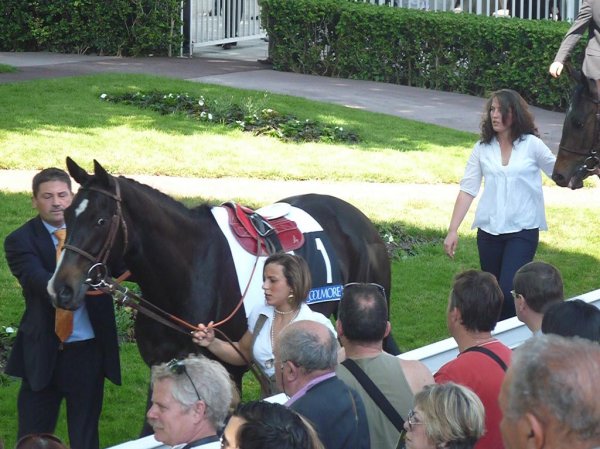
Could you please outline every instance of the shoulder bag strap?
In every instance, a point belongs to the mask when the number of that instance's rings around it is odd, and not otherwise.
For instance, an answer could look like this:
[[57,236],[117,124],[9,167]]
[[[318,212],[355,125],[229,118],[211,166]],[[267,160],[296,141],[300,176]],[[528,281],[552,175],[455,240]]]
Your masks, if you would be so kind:
[[266,315],[261,313],[258,318],[256,322],[253,330],[252,341],[252,348],[254,347],[255,343],[257,337],[264,325],[267,319]]
[[[261,388],[261,397],[267,397],[272,395],[275,393],[274,388],[274,378],[267,376],[260,364],[256,363],[253,358],[251,362],[258,372],[262,378],[259,381]],[[257,337],[267,320],[267,316],[261,313],[257,319],[253,331],[252,340],[252,344],[251,348],[254,348]]]
[[403,432],[404,421],[400,415],[379,389],[361,368],[352,359],[346,358],[341,364],[351,373],[389,420],[396,428],[399,432]]
[[498,363],[499,366],[506,372],[508,367],[507,366],[503,360],[495,353],[489,349],[484,347],[478,346],[473,346],[463,351],[463,353],[468,352],[477,352],[482,353],[488,356]]

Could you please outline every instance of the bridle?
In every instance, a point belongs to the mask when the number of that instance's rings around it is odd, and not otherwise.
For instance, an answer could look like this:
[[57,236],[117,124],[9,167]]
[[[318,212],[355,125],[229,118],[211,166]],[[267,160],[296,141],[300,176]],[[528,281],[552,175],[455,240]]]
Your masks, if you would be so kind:
[[559,144],[559,152],[562,151],[580,156],[587,156],[584,160],[581,166],[576,169],[574,177],[579,177],[583,179],[587,173],[594,171],[598,165],[600,165],[600,99],[595,99],[585,94],[584,99],[593,103],[596,107],[594,131],[594,137],[592,145],[589,151],[569,148]]
[[128,231],[126,223],[123,216],[121,204],[122,200],[120,192],[120,186],[118,181],[115,177],[115,194],[104,189],[93,187],[83,187],[79,190],[95,191],[115,200],[116,204],[115,212],[111,218],[109,231],[100,251],[96,257],[86,251],[67,243],[63,246],[64,250],[70,250],[82,256],[92,262],[94,268],[99,266],[97,265],[105,266],[116,238],[120,226],[123,231],[123,237],[124,241],[123,250],[123,255],[128,245]]

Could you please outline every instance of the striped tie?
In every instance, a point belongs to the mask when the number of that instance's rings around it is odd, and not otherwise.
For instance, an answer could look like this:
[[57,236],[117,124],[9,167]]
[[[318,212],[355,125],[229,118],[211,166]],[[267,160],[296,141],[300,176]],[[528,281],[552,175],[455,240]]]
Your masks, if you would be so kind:
[[[62,343],[73,333],[73,311],[57,308],[55,310],[56,314],[55,319],[55,332]],[[53,232],[58,241],[56,249],[56,257],[58,263],[66,237],[66,229],[62,228]]]

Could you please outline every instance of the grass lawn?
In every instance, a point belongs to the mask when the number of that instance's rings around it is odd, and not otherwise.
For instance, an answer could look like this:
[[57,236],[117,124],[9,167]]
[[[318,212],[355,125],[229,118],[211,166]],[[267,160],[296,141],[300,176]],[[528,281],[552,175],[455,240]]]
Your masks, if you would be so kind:
[[4,64],[0,64],[0,73],[12,73],[17,71],[18,70],[14,67],[9,65]]
[[[0,95],[5,106],[0,112],[0,169],[37,169],[51,165],[63,166],[67,154],[89,169],[95,157],[112,173],[175,175],[216,178],[226,176],[284,180],[314,180],[398,183],[456,183],[462,174],[467,157],[476,139],[475,135],[371,113],[289,97],[251,92],[147,76],[102,75],[96,76],[0,85]],[[393,260],[392,325],[396,339],[403,350],[409,350],[447,337],[445,314],[447,296],[452,277],[466,268],[479,268],[474,233],[468,229],[473,211],[468,215],[462,228],[460,246],[454,262],[444,256],[441,244],[453,207],[452,199],[431,195],[411,200],[383,195],[369,198],[369,183],[359,192],[347,192],[346,197],[379,224],[402,227],[406,235],[419,238],[412,254]],[[257,137],[228,128],[99,101],[102,92],[121,92],[127,89],[184,92],[230,101],[256,101],[276,110],[343,126],[356,132],[362,139],[358,145],[310,144],[291,144],[267,137]],[[567,201],[548,204],[547,210],[550,232],[542,233],[537,259],[555,264],[563,274],[567,296],[574,296],[597,288],[600,268],[595,250],[600,243],[595,205]],[[149,370],[141,361],[133,343],[122,345],[123,387],[108,385],[101,424],[101,445],[108,446],[137,437],[143,421]],[[10,273],[0,248],[0,328],[18,324],[23,308],[20,288]],[[2,238],[33,215],[28,193],[0,192],[0,234]],[[17,381],[0,385],[0,436],[9,448],[15,444]],[[244,395],[247,400],[256,396],[256,386],[248,379]],[[263,196],[252,198],[252,192],[239,192],[239,196],[260,206]],[[66,438],[64,421],[62,417],[56,433]],[[190,206],[203,200],[183,195]],[[231,199],[214,192],[211,197],[223,201]]]

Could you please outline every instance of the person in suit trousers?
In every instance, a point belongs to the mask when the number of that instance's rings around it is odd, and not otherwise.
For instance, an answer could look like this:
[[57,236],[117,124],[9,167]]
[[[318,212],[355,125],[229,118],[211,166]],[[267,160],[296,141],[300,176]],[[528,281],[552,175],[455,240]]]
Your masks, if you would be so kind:
[[582,68],[583,75],[596,81],[598,99],[600,99],[600,1],[596,0],[583,0],[578,14],[575,20],[565,36],[557,53],[549,69],[549,73],[555,78],[561,75],[564,62],[571,52],[585,31],[588,30],[588,41]]
[[69,318],[73,328],[63,335],[63,343],[54,330],[56,313],[47,290],[47,285],[56,267],[58,238],[54,232],[65,227],[64,211],[71,203],[73,197],[70,176],[59,168],[47,168],[36,174],[33,180],[33,207],[39,214],[6,237],[4,244],[6,257],[10,269],[21,285],[25,302],[25,309],[5,371],[9,375],[22,378],[17,402],[18,414],[18,439],[30,433],[54,433],[62,400],[66,399],[68,430],[71,447],[79,449],[99,449],[98,424],[102,406],[105,377],[120,386],[121,378],[116,327],[112,299],[107,295],[89,297]]

